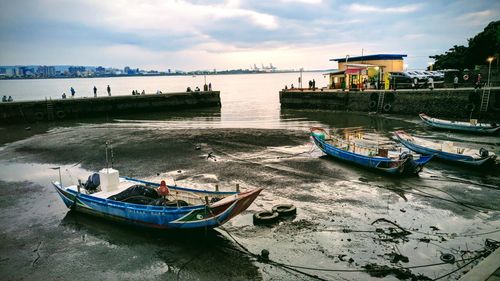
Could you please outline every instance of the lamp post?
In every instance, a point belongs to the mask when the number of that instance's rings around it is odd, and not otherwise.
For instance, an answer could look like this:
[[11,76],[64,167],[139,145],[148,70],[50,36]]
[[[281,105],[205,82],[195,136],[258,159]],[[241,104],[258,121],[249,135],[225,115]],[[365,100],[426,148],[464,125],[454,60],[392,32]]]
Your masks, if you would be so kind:
[[488,78],[487,84],[489,88],[490,87],[491,88],[490,82],[491,66],[492,62],[494,59],[494,57],[488,57],[487,61],[489,62]]

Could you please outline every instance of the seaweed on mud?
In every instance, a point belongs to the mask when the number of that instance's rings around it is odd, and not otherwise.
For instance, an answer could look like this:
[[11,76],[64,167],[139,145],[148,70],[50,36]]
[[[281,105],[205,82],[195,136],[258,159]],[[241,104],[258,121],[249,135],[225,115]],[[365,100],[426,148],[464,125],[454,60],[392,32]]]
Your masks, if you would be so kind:
[[389,275],[393,275],[397,278],[401,280],[410,280],[414,281],[421,280],[427,281],[432,279],[426,276],[420,274],[416,275],[412,273],[408,268],[391,267],[386,265],[379,265],[374,263],[370,263],[363,266],[364,270],[371,276],[374,277],[381,278],[385,277]]
[[305,230],[317,230],[317,228],[318,224],[308,220],[304,219],[294,221],[290,222],[286,222],[282,224],[279,225],[276,229],[277,232],[294,233],[298,231]]
[[373,225],[380,222],[386,222],[396,227],[388,227],[387,230],[386,230],[382,228],[377,228],[375,232],[379,233],[379,237],[384,236],[379,240],[386,242],[399,242],[399,239],[402,239],[404,241],[408,241],[407,236],[411,234],[411,232],[402,227],[396,223],[391,221],[384,218],[381,218],[377,219],[371,223]]

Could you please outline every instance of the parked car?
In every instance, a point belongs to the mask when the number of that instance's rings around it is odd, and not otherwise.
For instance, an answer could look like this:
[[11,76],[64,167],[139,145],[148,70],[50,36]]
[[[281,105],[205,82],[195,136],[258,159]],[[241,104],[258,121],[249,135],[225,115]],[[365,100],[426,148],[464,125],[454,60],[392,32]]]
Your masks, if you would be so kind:
[[412,84],[412,80],[413,81],[411,76],[404,72],[389,72],[389,78],[390,88],[392,89],[397,88],[395,89],[402,88],[411,88]]
[[415,70],[413,71],[406,71],[405,73],[412,78],[412,79],[417,78],[419,83],[422,83],[426,81],[428,77],[427,76],[427,75],[421,72]]

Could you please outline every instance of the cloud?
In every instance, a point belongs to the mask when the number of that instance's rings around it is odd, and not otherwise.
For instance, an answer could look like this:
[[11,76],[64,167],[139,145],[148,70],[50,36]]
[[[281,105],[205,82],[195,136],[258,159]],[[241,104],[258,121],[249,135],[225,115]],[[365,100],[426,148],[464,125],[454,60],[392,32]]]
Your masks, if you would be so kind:
[[409,13],[414,12],[420,9],[421,5],[417,4],[413,4],[409,5],[394,7],[381,7],[366,5],[356,4],[352,4],[347,7],[348,11],[356,13]]
[[[400,0],[390,5],[367,1],[344,4],[340,1],[306,0],[279,0],[275,1],[241,0],[117,0],[110,1],[94,0],[48,0],[14,1],[0,0],[0,64],[69,64],[98,65],[122,67],[126,65],[138,67],[162,69],[169,68],[177,69],[244,68],[251,64],[272,63],[281,68],[332,68],[329,58],[349,55],[360,55],[363,47],[365,53],[399,52],[416,55],[411,62],[412,67],[428,65],[426,56],[441,52],[477,33],[491,20],[499,18],[500,4],[482,0],[455,2],[427,1],[421,5],[409,0]],[[428,42],[432,42],[431,50]]]
[[480,25],[484,25],[498,17],[498,14],[496,13],[491,10],[482,10],[484,11],[474,12],[468,13],[458,17],[458,20],[464,24]]
[[419,33],[415,34],[415,33],[413,34],[406,34],[402,36],[402,39],[406,39],[411,40],[419,39],[425,37],[425,34]]
[[309,4],[314,4],[312,5],[320,4],[324,1],[320,0],[280,0],[281,2],[286,3],[292,3]]

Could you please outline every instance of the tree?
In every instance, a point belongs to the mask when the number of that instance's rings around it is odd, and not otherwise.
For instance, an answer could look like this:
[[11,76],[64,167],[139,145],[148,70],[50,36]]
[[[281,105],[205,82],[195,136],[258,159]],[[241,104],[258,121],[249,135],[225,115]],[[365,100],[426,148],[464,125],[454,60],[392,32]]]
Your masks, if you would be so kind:
[[472,69],[476,65],[482,65],[486,64],[486,59],[492,56],[496,56],[498,61],[498,53],[500,49],[500,21],[495,21],[488,24],[483,31],[472,38],[468,39],[468,46],[459,46],[455,45],[443,54],[431,56],[429,57],[435,59],[434,69],[466,69],[464,68]]

